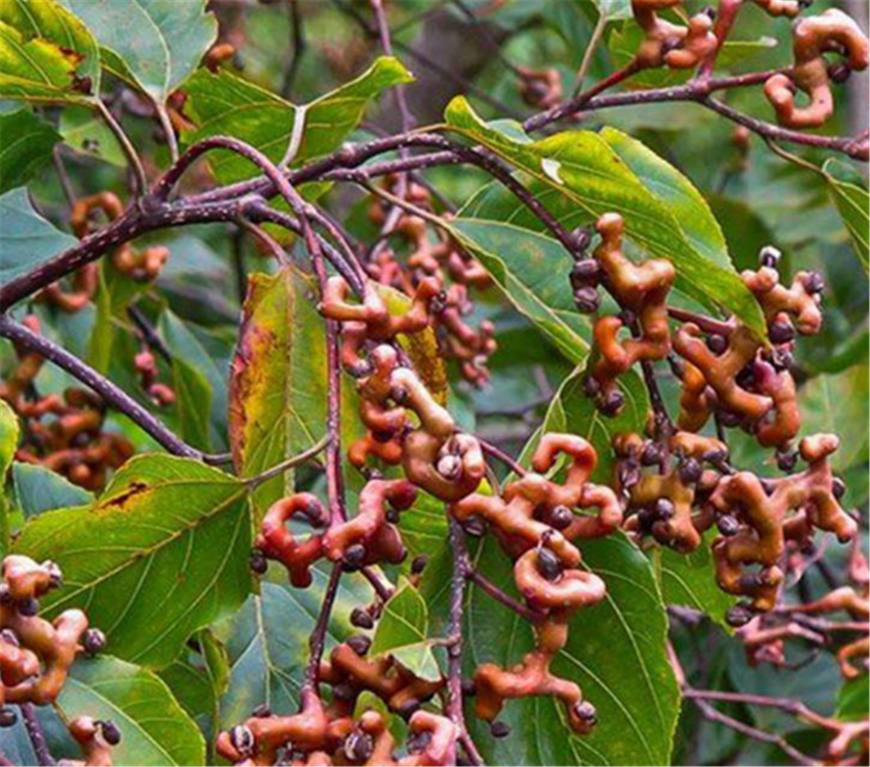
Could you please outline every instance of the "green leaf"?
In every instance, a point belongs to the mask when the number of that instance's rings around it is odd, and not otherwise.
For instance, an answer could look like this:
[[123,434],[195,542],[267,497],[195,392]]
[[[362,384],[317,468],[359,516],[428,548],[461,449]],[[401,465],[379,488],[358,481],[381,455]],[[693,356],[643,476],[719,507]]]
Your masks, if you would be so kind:
[[55,0],[0,0],[0,98],[52,103],[89,104],[99,92],[100,76],[100,57],[96,41],[83,23]]
[[208,380],[201,370],[184,359],[174,356],[171,363],[172,371],[172,385],[177,398],[178,417],[180,426],[180,435],[187,443],[204,450],[208,450],[210,446],[209,428],[212,397],[212,389]]
[[169,687],[173,694],[184,709],[202,722],[212,725],[219,720],[219,703],[221,696],[227,691],[230,669],[229,658],[226,648],[210,629],[204,629],[193,635],[192,642],[198,649],[178,658],[171,664],[159,672],[159,676]]
[[103,119],[89,109],[76,106],[68,106],[63,111],[60,118],[59,131],[66,145],[76,152],[103,161],[120,168],[126,167],[127,162],[122,149],[117,139]]
[[38,117],[26,108],[13,112],[0,115],[0,180],[0,194],[27,183],[51,158],[52,148],[61,138],[51,125]]
[[576,364],[588,357],[590,329],[588,324],[575,308],[568,278],[573,261],[565,249],[553,239],[509,223],[461,217],[448,222],[451,235],[483,264],[508,299],[519,312],[532,321],[565,357]]
[[94,500],[93,494],[74,484],[61,475],[42,466],[20,462],[14,462],[12,468],[12,474],[16,501],[25,518],[35,517],[46,511],[68,507],[88,505]]
[[[631,157],[631,164],[644,172],[643,181],[601,135],[588,131],[566,131],[535,141],[522,141],[483,122],[473,111],[464,97],[455,97],[447,107],[446,118],[451,128],[472,140],[482,144],[538,182],[541,187],[533,189],[537,198],[558,217],[575,214],[578,208],[594,218],[610,210],[624,216],[628,236],[653,256],[670,259],[677,268],[677,285],[683,292],[710,307],[721,306],[731,311],[761,335],[765,333],[765,324],[757,303],[734,269],[711,261],[682,230],[677,216],[659,196],[680,201],[680,211],[695,197],[676,171],[666,171],[663,162],[625,141],[619,141],[621,150]],[[646,187],[647,182],[657,190],[655,194]],[[699,236],[696,225],[693,237]]]
[[39,560],[50,558],[58,562],[66,578],[62,587],[45,598],[44,604],[51,614],[72,606],[86,607],[91,621],[107,634],[109,651],[128,660],[155,667],[164,666],[176,658],[188,636],[241,604],[249,591],[251,583],[247,560],[252,541],[243,482],[193,460],[155,454],[137,456],[120,469],[92,508],[67,509],[43,514],[26,524],[14,548]]
[[[511,738],[494,740],[480,720],[471,720],[472,733],[488,764],[560,765],[577,764],[652,765],[670,764],[672,740],[680,705],[679,690],[666,654],[667,626],[665,607],[649,561],[621,532],[607,538],[582,542],[584,564],[606,581],[607,597],[600,603],[577,612],[571,619],[568,643],[553,663],[553,672],[580,684],[584,697],[597,707],[598,723],[591,733],[578,738],[569,731],[563,707],[550,698],[530,698],[507,701],[499,720],[512,726]],[[469,662],[475,665],[488,659],[507,666],[517,663],[533,644],[529,625],[510,611],[494,606],[490,598],[473,588],[466,616],[470,633]],[[505,555],[489,540],[478,557],[477,567],[503,589],[513,590],[512,571]]]
[[6,282],[28,271],[40,263],[77,244],[77,239],[57,229],[48,221],[36,212],[31,205],[26,189],[18,187],[0,196],[0,282]]
[[[226,694],[221,701],[221,726],[231,726],[245,720],[258,705],[265,704],[276,713],[295,713],[299,702],[298,693],[308,656],[308,640],[315,624],[327,578],[324,571],[315,567],[313,585],[305,590],[269,582],[262,583],[261,595],[252,595],[235,615],[215,626],[215,634],[226,646],[230,661],[230,679]],[[357,631],[349,623],[349,613],[354,606],[366,603],[370,598],[370,589],[361,578],[344,576],[341,581],[335,607],[332,612],[327,636],[330,643],[342,641]]]
[[868,460],[868,441],[867,424],[870,419],[870,406],[868,402],[868,366],[865,362],[833,375],[820,375],[813,378],[798,390],[798,400],[803,418],[801,434],[806,435],[821,432],[837,434],[840,439],[840,447],[831,457],[831,465],[837,471],[844,471]]
[[685,176],[639,141],[613,128],[605,127],[599,134],[653,195],[666,205],[695,251],[706,259],[731,272],[733,267],[724,235],[709,206],[700,193]]
[[57,700],[56,705],[64,719],[69,721],[78,716],[89,716],[95,719],[108,719],[117,725],[122,735],[121,742],[112,750],[112,759],[117,764],[158,765],[197,765],[205,763],[205,742],[197,726],[179,705],[164,682],[152,672],[115,658],[105,656],[76,662]]
[[866,269],[870,263],[870,243],[868,243],[868,230],[870,230],[870,196],[865,184],[858,180],[843,180],[842,164],[832,158],[825,162],[822,170],[829,187],[829,192],[838,210],[849,233],[856,254]]
[[0,479],[4,478],[13,460],[18,444],[20,433],[20,425],[17,415],[5,400],[0,400]]
[[736,598],[725,593],[718,587],[710,545],[716,533],[706,535],[698,549],[688,554],[682,554],[665,547],[657,547],[651,551],[652,561],[666,604],[683,606],[697,610],[709,616],[730,633],[732,630],[725,620],[725,612],[737,602]]
[[104,64],[110,71],[140,88],[161,105],[168,97],[197,67],[203,56],[215,41],[217,34],[217,23],[214,15],[205,12],[206,0],[135,0],[106,0],[96,3],[91,0],[63,0],[64,4],[85,22],[103,49]]
[[597,9],[600,16],[609,20],[617,20],[630,18],[632,15],[631,4],[630,0],[591,0]]
[[[294,163],[325,154],[339,147],[342,141],[358,126],[369,103],[388,87],[412,81],[411,75],[398,60],[390,57],[380,57],[358,78],[304,106],[296,106],[265,90],[224,70],[214,74],[204,70],[198,71],[186,85],[190,109],[199,128],[186,137],[190,144],[213,135],[229,135],[241,139],[262,151],[275,162],[282,160],[294,134],[297,120],[304,120],[300,144],[294,158]],[[215,173],[223,184],[257,175],[261,172],[247,161],[232,153],[217,151],[209,155]]]
[[9,547],[10,541],[10,517],[9,499],[5,490],[6,476],[17,448],[20,435],[20,425],[16,414],[5,400],[0,400],[0,488],[3,492],[0,498],[0,553],[5,554]]
[[[228,411],[230,444],[236,469],[241,477],[254,476],[317,443],[325,435],[327,404],[326,343],[324,322],[313,306],[313,284],[296,267],[288,266],[273,275],[255,274],[250,276],[248,293],[244,305],[242,322],[230,374]],[[271,503],[293,489],[293,472],[289,471],[259,486],[252,495],[257,515],[261,515]],[[351,416],[343,418],[343,444],[347,445],[361,431],[357,419]],[[343,388],[342,412],[350,415],[356,412],[355,393],[346,383]]]
[[394,594],[385,604],[383,613],[378,623],[370,650],[370,656],[391,655],[410,671],[421,678],[434,681],[441,678],[441,673],[432,651],[432,642],[428,637],[429,617],[427,603],[421,594],[407,578],[402,577]]
[[870,675],[863,673],[857,678],[845,681],[840,690],[838,696],[835,718],[846,721],[857,721],[868,718],[868,700],[870,700],[870,694],[868,682]]

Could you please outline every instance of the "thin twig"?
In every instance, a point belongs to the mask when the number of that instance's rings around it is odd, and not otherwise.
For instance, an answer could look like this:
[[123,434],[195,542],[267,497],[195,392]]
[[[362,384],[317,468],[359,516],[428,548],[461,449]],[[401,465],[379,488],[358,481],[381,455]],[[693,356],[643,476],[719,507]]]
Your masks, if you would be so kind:
[[246,484],[252,486],[257,486],[311,459],[323,450],[326,446],[329,438],[325,436],[312,446],[301,452],[252,477],[245,479]]
[[79,381],[95,391],[113,408],[126,415],[167,450],[176,455],[204,460],[208,460],[209,456],[184,442],[158,419],[120,388],[77,357],[45,337],[16,322],[4,314],[0,319],[0,335],[23,347],[36,352],[49,362],[63,369]]
[[342,572],[342,563],[335,563],[330,572],[317,621],[309,639],[309,657],[303,679],[303,688],[315,692],[317,691],[319,681],[320,665],[324,652],[327,632],[332,609],[337,595]]
[[606,26],[607,20],[606,16],[603,12],[599,12],[598,18],[594,27],[572,86],[572,95],[576,96],[580,91],[592,60],[595,51],[601,39]]
[[[447,700],[445,713],[458,729],[460,733],[468,733],[464,717],[462,683],[462,638],[466,580],[472,568],[465,544],[465,534],[458,522],[451,518],[449,522],[449,536],[453,557],[453,565],[450,590],[450,602],[447,635],[452,641],[448,647]],[[469,737],[464,744],[469,761],[474,765],[481,765],[485,763]]]
[[513,472],[519,476],[524,476],[528,471],[508,454],[496,446],[489,442],[478,437],[478,441],[484,453],[496,458],[510,468]]
[[19,706],[21,713],[25,728],[34,750],[39,766],[46,766],[54,765],[55,761],[49,749],[41,722],[39,721],[35,706],[31,703],[23,703]]
[[295,81],[301,62],[302,57],[307,47],[304,31],[303,20],[299,8],[299,0],[287,0],[291,34],[291,43],[293,47],[290,63],[285,72],[281,87],[281,95],[286,99],[290,98]]
[[95,103],[97,111],[106,123],[108,127],[118,141],[127,159],[136,181],[136,187],[138,195],[143,195],[149,187],[141,158],[124,130],[101,99],[96,99]]
[[543,620],[546,616],[542,613],[528,607],[505,592],[476,570],[470,569],[467,573],[467,578],[489,596],[515,612],[521,617],[528,621],[535,622]]

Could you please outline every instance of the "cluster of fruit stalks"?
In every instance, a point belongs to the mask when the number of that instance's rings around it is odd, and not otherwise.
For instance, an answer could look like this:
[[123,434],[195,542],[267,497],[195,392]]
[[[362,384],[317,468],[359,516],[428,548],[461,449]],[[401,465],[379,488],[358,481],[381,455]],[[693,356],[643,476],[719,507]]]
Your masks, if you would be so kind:
[[[371,221],[406,240],[411,253],[403,258],[387,246],[375,249],[361,303],[348,302],[349,287],[339,276],[328,280],[322,298],[321,313],[341,326],[343,366],[357,382],[366,436],[349,447],[348,460],[368,477],[352,520],[335,519],[311,494],[299,493],[277,502],[264,517],[252,563],[261,572],[268,557],[284,564],[295,587],[311,584],[310,566],[323,558],[350,570],[404,560],[405,552],[396,523],[422,490],[446,503],[451,518],[470,535],[493,534],[514,564],[515,586],[525,604],[513,603],[533,624],[536,646],[511,669],[483,663],[461,687],[497,737],[509,732],[497,715],[511,699],[548,695],[563,703],[570,728],[581,735],[596,725],[596,709],[575,683],[552,674],[549,664],[567,641],[571,615],[604,599],[605,582],[581,567],[580,542],[624,529],[640,542],[647,538],[685,553],[704,545],[703,533],[719,528],[711,544],[719,587],[744,599],[727,616],[745,645],[750,662],[789,666],[784,643],[789,638],[824,644],[832,630],[861,637],[842,644],[837,654],[844,677],[853,678],[867,662],[868,570],[858,544],[852,547],[850,583],[813,602],[784,606],[780,597],[788,575],[797,580],[814,557],[814,531],[832,531],[841,542],[856,538],[856,521],[838,505],[844,488],[827,463],[838,444],[835,435],[798,436],[800,418],[790,366],[796,336],[819,332],[821,276],[801,272],[787,286],[779,280],[776,251],[764,249],[759,269],[742,274],[768,321],[768,344],[734,318],[724,322],[671,309],[666,305],[675,270],[666,259],[633,264],[621,254],[622,222],[617,214],[602,215],[596,226],[600,241],[589,259],[582,252],[589,233],[577,233],[577,261],[569,276],[579,312],[598,313],[600,286],[618,303],[619,313],[597,317],[585,389],[605,415],[615,415],[623,404],[619,378],[636,366],[644,370],[654,407],[644,434],[619,434],[613,443],[617,469],[608,484],[591,483],[597,452],[576,434],[542,434],[528,470],[521,470],[495,495],[478,492],[487,467],[479,440],[463,432],[414,371],[397,338],[434,328],[443,357],[456,360],[462,377],[479,387],[488,381],[486,361],[497,348],[491,323],[469,324],[470,292],[490,286],[488,273],[446,236],[431,239],[425,218],[406,213],[391,221],[397,209],[372,199]],[[218,752],[239,764],[451,764],[474,755],[460,718],[434,712],[427,702],[444,695],[446,682],[418,679],[392,657],[368,657],[369,640],[361,634],[335,647],[303,687],[300,713],[283,716],[259,708],[248,721],[218,735]],[[4,562],[0,655],[4,701],[28,704],[53,702],[77,653],[97,650],[103,642],[79,611],[66,611],[51,624],[37,617],[37,598],[60,580],[56,566],[12,556]],[[39,397],[33,383],[44,359],[20,347],[18,364],[0,390],[25,423],[25,438],[17,458],[43,464],[94,490],[133,452],[125,438],[103,431],[105,406],[81,388]],[[784,128],[821,127],[834,112],[830,84],[868,66],[868,45],[854,21],[835,9],[794,22],[794,66],[765,80],[764,93]],[[632,62],[606,81],[609,85],[647,68],[693,69],[708,77],[743,0],[721,0],[717,14],[705,11],[675,25],[657,14],[682,7],[680,0],[632,0],[633,15],[645,35]],[[767,478],[732,468],[725,440],[699,434],[712,418],[721,430],[741,427],[773,451],[784,476]],[[68,286],[50,285],[38,297],[63,312],[77,312],[93,298],[99,284],[95,264],[78,269]],[[82,717],[69,725],[89,764],[111,764],[111,748],[121,736],[114,725]],[[126,243],[111,253],[111,268],[133,281],[153,281],[170,253],[162,247],[135,250]],[[524,99],[543,109],[558,107],[562,80],[552,70],[517,69]],[[867,726],[836,727],[827,752],[831,764],[867,761]],[[144,391],[157,406],[172,405],[175,393],[159,379],[157,363],[144,335],[134,363]],[[117,218],[123,205],[109,192],[77,201],[70,222],[80,238],[89,234],[94,214]],[[680,414],[672,422],[655,390],[651,365],[665,361],[681,383]],[[375,710],[358,711],[357,699],[364,690],[379,697],[389,710],[409,720],[404,756],[397,757],[387,715]],[[385,182],[386,199],[431,211],[431,196],[425,186],[394,176]],[[408,294],[412,307],[402,316],[390,315],[375,285],[389,285]],[[794,17],[808,4],[803,0],[751,0],[772,15]],[[354,625],[371,630],[383,606],[384,595],[352,613]],[[285,526],[296,515],[315,529],[301,538]],[[853,623],[824,622],[812,616],[846,610]],[[170,104],[175,124],[183,124],[183,93]],[[205,61],[212,68],[229,55],[223,43]],[[401,466],[402,479],[385,479],[376,467]],[[844,62],[829,68],[822,55],[832,51],[844,55]],[[810,97],[807,107],[794,103],[798,89]],[[12,709],[1,710],[5,725],[13,723]],[[868,154],[865,137],[852,156]],[[38,331],[35,316],[25,322]]]
[[[62,574],[56,564],[50,561],[39,564],[24,555],[9,555],[3,560],[0,584],[0,727],[9,727],[17,722],[17,713],[6,704],[15,704],[33,715],[32,706],[43,706],[55,702],[62,689],[74,660],[80,655],[93,655],[101,650],[106,640],[101,631],[89,627],[86,615],[79,609],[66,609],[51,622],[39,616],[39,599],[62,582]],[[112,721],[80,716],[70,722],[67,729],[81,748],[85,760],[61,760],[60,765],[111,765],[111,749],[120,742],[120,732]]]

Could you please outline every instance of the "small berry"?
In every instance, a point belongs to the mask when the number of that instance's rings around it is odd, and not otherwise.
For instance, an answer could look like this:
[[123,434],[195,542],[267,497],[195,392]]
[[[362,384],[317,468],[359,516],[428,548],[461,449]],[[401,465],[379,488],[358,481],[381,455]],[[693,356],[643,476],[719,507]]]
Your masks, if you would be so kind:
[[257,548],[254,548],[249,557],[249,565],[251,570],[258,575],[262,575],[266,573],[268,568],[268,561],[263,551]]
[[236,725],[230,732],[230,741],[234,748],[242,755],[249,755],[253,751],[255,744],[254,736],[250,729],[243,725]]
[[597,710],[595,706],[588,701],[582,701],[575,704],[573,711],[576,716],[587,725],[593,725],[597,720]]
[[711,352],[717,355],[721,355],[728,347],[728,341],[724,336],[717,334],[709,334],[707,338],[707,345]]
[[656,500],[654,508],[654,515],[658,520],[667,521],[673,516],[675,509],[673,502],[667,498],[663,497]]
[[643,466],[651,466],[659,464],[662,458],[662,448],[660,444],[656,442],[647,442],[642,452],[641,451],[640,461]]
[[478,517],[472,516],[462,523],[463,530],[470,536],[478,538],[483,536],[486,531],[486,523]]
[[717,523],[717,527],[721,534],[727,537],[735,535],[739,530],[740,526],[736,518],[730,515],[723,515],[718,518]]
[[448,480],[453,480],[458,478],[462,471],[462,466],[460,458],[453,454],[446,454],[438,459],[436,467],[438,473]]
[[426,566],[428,562],[428,558],[425,554],[421,554],[414,558],[412,562],[410,567],[411,573],[417,575],[422,573]]
[[562,530],[568,527],[572,522],[574,518],[573,512],[567,507],[563,505],[558,505],[551,510],[549,524],[555,529]]
[[353,609],[350,615],[350,620],[351,624],[359,628],[366,629],[371,629],[374,625],[374,620],[366,608],[357,606]]
[[798,455],[795,451],[778,451],[776,454],[776,462],[779,469],[785,472],[789,472],[793,471],[797,463]]
[[559,559],[556,554],[549,549],[541,547],[538,551],[536,565],[538,570],[545,579],[553,581],[559,578],[562,572],[562,567]]
[[363,635],[354,635],[347,640],[346,644],[353,650],[355,654],[361,657],[367,653],[371,645],[371,639]]
[[781,320],[777,320],[771,323],[768,329],[770,340],[775,344],[783,344],[792,341],[795,337],[795,329],[791,322],[786,318]]
[[39,602],[34,598],[27,598],[18,601],[17,606],[18,611],[22,616],[31,617],[37,615],[39,608]]
[[361,544],[354,544],[347,548],[342,559],[342,562],[346,570],[351,571],[359,569],[364,563],[366,556],[366,548]]
[[572,289],[578,290],[584,287],[593,287],[597,286],[601,272],[599,265],[594,259],[586,259],[575,263],[572,268],[569,277]]
[[846,491],[846,485],[844,481],[839,477],[835,477],[832,481],[832,492],[835,498],[839,500],[843,497]]
[[471,697],[476,694],[476,686],[473,679],[467,678],[463,678],[461,684],[463,696]]
[[352,762],[364,762],[368,760],[372,753],[374,746],[371,736],[366,733],[356,731],[352,731],[345,739],[343,746],[344,755]]
[[14,709],[8,707],[0,708],[0,728],[12,727],[17,721],[17,715]]
[[624,402],[624,398],[621,392],[614,390],[608,394],[600,408],[601,412],[606,416],[615,416],[623,406]]
[[586,376],[583,382],[584,393],[589,397],[596,397],[600,391],[600,383],[592,376]]
[[106,636],[102,631],[96,628],[91,628],[86,631],[83,638],[82,645],[85,651],[89,655],[94,655],[102,651],[106,643]]
[[806,291],[812,294],[817,294],[823,292],[825,288],[825,282],[823,276],[817,271],[811,271],[805,276],[804,285]]
[[777,268],[782,256],[781,250],[769,245],[762,248],[759,253],[759,263],[761,267]]
[[736,628],[744,625],[752,619],[753,615],[752,611],[748,605],[743,604],[739,604],[732,607],[726,612],[725,619],[728,625]]
[[493,721],[490,726],[490,731],[493,737],[499,739],[506,737],[510,734],[511,730],[510,726],[504,722],[500,721]]
[[700,463],[694,458],[690,457],[681,462],[679,469],[679,475],[682,482],[687,485],[696,483],[700,480],[702,473],[702,468]]
[[99,722],[102,732],[103,737],[108,744],[112,746],[116,746],[120,743],[122,735],[120,730],[111,720],[104,720]]
[[598,310],[601,300],[598,291],[592,287],[584,287],[574,291],[574,302],[578,311],[584,314],[589,314]]

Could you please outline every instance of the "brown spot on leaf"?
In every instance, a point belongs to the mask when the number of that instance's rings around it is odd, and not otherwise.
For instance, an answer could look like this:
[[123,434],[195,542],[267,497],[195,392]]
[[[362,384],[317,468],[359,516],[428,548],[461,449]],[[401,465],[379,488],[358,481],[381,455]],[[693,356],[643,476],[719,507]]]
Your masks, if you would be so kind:
[[141,494],[148,489],[148,484],[141,481],[133,481],[126,490],[103,503],[101,503],[99,508],[106,510],[114,509],[114,507],[124,507],[133,498],[137,495]]

